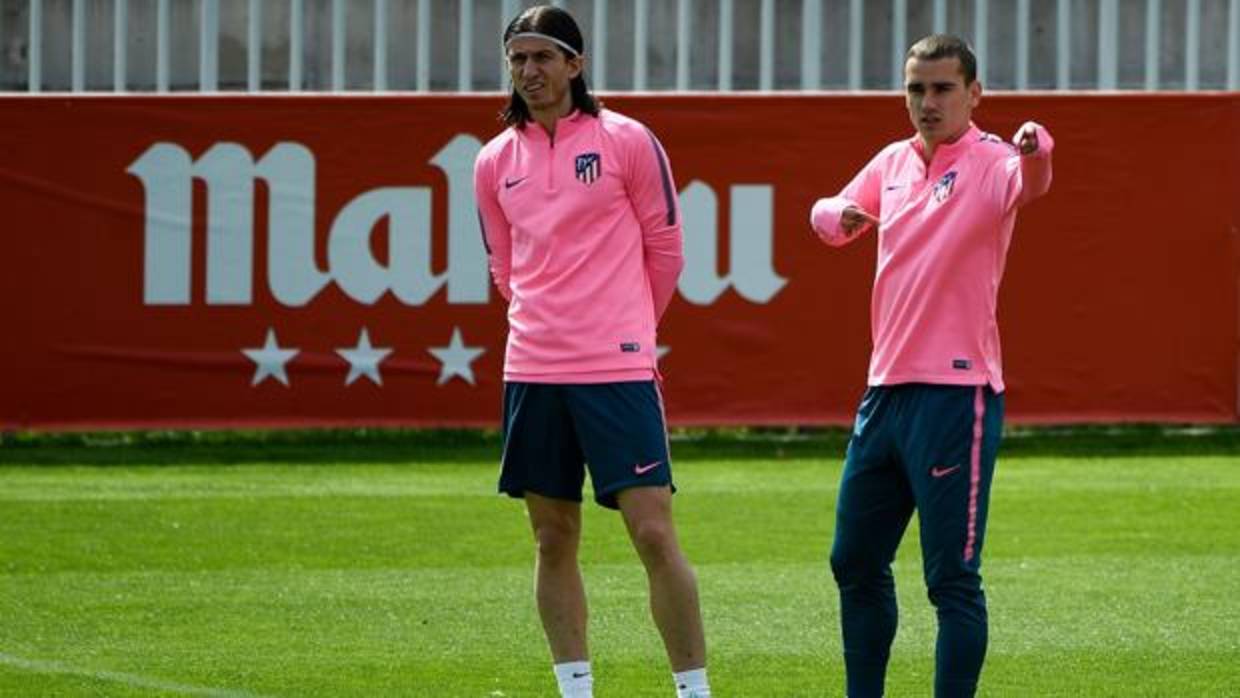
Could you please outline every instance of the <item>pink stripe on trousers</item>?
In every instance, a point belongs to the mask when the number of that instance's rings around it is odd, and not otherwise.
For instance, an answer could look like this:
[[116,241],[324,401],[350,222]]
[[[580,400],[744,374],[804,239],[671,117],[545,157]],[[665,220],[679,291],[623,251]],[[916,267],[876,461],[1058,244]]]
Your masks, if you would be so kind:
[[983,434],[983,423],[985,412],[985,404],[983,386],[978,386],[975,392],[973,438],[971,452],[970,475],[970,484],[968,506],[967,537],[963,554],[964,561],[969,562],[973,559],[976,539],[977,502],[980,483],[981,449]]

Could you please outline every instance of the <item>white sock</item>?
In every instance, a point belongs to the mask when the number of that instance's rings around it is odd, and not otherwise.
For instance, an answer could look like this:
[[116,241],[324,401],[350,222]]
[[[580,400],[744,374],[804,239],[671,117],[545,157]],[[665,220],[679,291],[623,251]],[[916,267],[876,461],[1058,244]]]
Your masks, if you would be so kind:
[[556,676],[562,698],[593,698],[593,679],[589,661],[577,661],[555,664],[553,668]]
[[711,698],[705,667],[697,669],[689,670],[673,674],[675,684],[677,692],[677,698]]

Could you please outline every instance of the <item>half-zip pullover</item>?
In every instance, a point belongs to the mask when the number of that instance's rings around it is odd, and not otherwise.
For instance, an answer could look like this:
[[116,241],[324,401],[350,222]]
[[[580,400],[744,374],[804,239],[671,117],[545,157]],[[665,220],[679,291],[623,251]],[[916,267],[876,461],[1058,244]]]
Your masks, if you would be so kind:
[[652,379],[656,368],[655,328],[673,295],[683,263],[680,215],[670,166],[660,143],[643,124],[606,109],[594,117],[577,111],[557,121],[554,138],[535,121],[522,128],[510,127],[485,145],[475,161],[475,192],[492,275],[499,292],[508,300],[509,329],[504,374],[506,381],[558,383],[594,383]]
[[1023,157],[1012,145],[971,125],[957,141],[938,145],[929,163],[925,162],[919,137],[892,143],[871,160],[837,196],[818,200],[812,210],[811,223],[818,236],[829,245],[842,246],[856,238],[845,233],[839,223],[843,210],[852,204],[878,217],[878,255],[871,310],[873,348],[868,379],[869,386],[915,383],[962,385],[990,385],[997,393],[1004,390],[1000,342],[996,316],[997,296],[1018,209],[1050,189],[1052,138],[1043,127],[1037,125],[1038,150]]

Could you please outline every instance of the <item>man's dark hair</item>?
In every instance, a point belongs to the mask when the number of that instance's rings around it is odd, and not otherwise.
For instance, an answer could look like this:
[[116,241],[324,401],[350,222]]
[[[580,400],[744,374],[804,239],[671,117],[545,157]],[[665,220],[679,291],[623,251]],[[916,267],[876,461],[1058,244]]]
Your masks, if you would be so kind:
[[[547,5],[541,5],[528,8],[511,21],[504,33],[503,40],[505,55],[508,41],[515,35],[528,32],[543,34],[564,42],[577,51],[577,55],[584,55],[584,41],[577,23],[568,12],[558,7]],[[585,82],[584,71],[570,81],[572,105],[579,111],[595,116],[599,113],[599,104],[590,92]],[[528,106],[513,86],[507,106],[501,111],[500,118],[507,125],[522,128],[532,119]],[[574,55],[558,44],[556,48],[569,59]]]
[[932,34],[921,39],[912,45],[906,55],[906,60],[913,58],[921,60],[935,60],[954,57],[958,58],[966,85],[971,85],[977,78],[977,66],[976,57],[967,43],[962,39],[953,35],[941,34]]

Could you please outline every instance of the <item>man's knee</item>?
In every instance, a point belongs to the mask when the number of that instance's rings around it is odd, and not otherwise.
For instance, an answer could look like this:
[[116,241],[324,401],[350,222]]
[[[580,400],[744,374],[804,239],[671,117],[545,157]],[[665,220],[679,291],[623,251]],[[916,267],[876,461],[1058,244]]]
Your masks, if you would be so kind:
[[855,575],[855,556],[849,554],[837,546],[832,549],[830,554],[829,561],[833,576],[838,585],[842,586],[849,582]]
[[981,578],[978,574],[964,573],[945,578],[927,578],[927,595],[931,603],[941,612],[963,612],[970,616],[985,617],[985,596],[981,586]]
[[829,561],[834,578],[841,589],[881,586],[891,586],[893,582],[889,563],[877,557],[863,545],[850,545],[837,540],[831,551]]
[[649,518],[634,522],[631,526],[631,538],[634,546],[642,559],[649,564],[662,564],[678,558],[679,551],[673,527],[670,521],[657,518]]
[[670,499],[671,493],[669,488],[641,487],[621,491],[617,498],[631,541],[646,567],[652,569],[670,563],[676,563],[682,559],[671,512]]
[[551,564],[575,559],[580,537],[580,527],[578,523],[566,517],[558,518],[549,517],[534,523],[534,537],[539,558],[546,563]]

